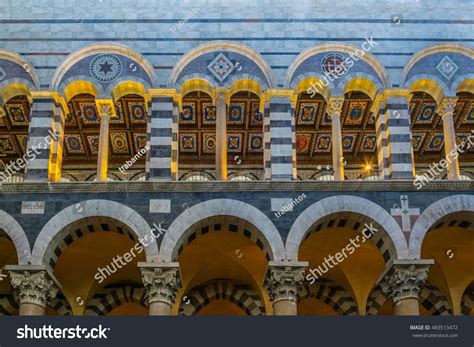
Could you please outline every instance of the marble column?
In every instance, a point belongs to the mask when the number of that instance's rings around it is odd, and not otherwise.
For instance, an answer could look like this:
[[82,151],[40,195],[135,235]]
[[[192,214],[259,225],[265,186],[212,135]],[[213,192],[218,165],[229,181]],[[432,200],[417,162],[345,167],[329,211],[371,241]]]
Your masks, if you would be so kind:
[[442,119],[443,123],[445,154],[448,170],[448,180],[460,180],[460,174],[458,158],[455,129],[453,115],[454,117],[454,112],[457,101],[457,98],[446,98],[442,100],[442,101],[437,111]]
[[332,123],[332,156],[333,160],[334,180],[339,181],[344,181],[344,163],[342,141],[342,137],[341,122],[340,118],[342,110],[344,99],[342,98],[334,98],[329,100],[328,107],[328,113],[331,119]]
[[170,316],[172,307],[174,305],[180,282],[179,263],[138,263],[138,267],[139,267],[146,292],[146,298],[149,309],[149,316]]
[[52,275],[47,272],[44,266],[25,266],[14,265],[5,267],[9,273],[15,296],[20,306],[19,313],[20,316],[38,316],[45,315],[46,306],[50,300],[53,300],[56,296],[59,289],[59,285]]
[[428,273],[429,267],[435,262],[432,260],[395,260],[382,276],[379,284],[384,294],[391,299],[394,305],[394,313],[398,316],[417,316],[420,314],[419,309],[419,294],[428,277]]
[[264,282],[264,286],[267,290],[273,307],[273,315],[278,316],[297,316],[297,311],[298,291],[302,285],[304,278],[304,272],[308,265],[308,262],[289,262],[285,263],[269,262]]
[[110,119],[114,114],[114,105],[112,100],[96,100],[97,108],[100,119],[100,131],[99,144],[97,166],[97,182],[104,182],[107,180],[108,166],[109,144],[109,123]]
[[216,158],[215,156],[216,178],[217,180],[226,181],[227,179],[227,102],[226,93],[223,91],[219,91],[216,95]]

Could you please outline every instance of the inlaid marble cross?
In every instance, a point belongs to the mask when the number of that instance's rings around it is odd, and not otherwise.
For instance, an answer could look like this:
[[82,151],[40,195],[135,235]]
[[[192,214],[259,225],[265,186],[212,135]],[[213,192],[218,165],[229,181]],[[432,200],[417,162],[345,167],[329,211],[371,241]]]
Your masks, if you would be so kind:
[[401,195],[400,198],[401,207],[396,208],[392,208],[390,211],[391,215],[395,218],[402,228],[402,230],[406,236],[411,232],[412,225],[416,220],[420,214],[420,208],[410,208],[409,206],[408,195]]

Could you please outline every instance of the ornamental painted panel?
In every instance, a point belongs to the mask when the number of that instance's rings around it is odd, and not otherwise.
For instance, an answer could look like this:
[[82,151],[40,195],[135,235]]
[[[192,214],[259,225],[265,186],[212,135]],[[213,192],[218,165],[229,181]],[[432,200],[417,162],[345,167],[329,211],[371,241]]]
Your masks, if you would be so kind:
[[444,143],[444,138],[443,134],[432,134],[430,139],[425,147],[425,151],[435,152],[440,151],[441,151],[442,148]]
[[436,66],[436,70],[445,78],[448,80],[452,80],[451,79],[455,73],[459,70],[459,66],[447,55],[445,55]]
[[204,153],[209,154],[214,153],[216,148],[216,138],[215,133],[203,133],[202,135],[203,151]]
[[96,104],[93,102],[78,102],[79,107],[80,111],[79,110],[78,118],[82,118],[82,121],[86,124],[95,124],[99,123],[99,119],[98,114],[96,108]]
[[89,145],[90,151],[93,154],[98,154],[99,146],[99,136],[95,135],[91,135],[86,137]]
[[244,116],[246,111],[245,106],[246,102],[235,102],[231,104],[230,104],[228,112],[227,123],[230,124],[239,124],[239,125],[244,123]]
[[350,101],[344,124],[347,125],[362,125],[362,123],[366,109],[367,105],[367,102]]
[[263,152],[263,135],[259,134],[249,134],[248,137],[248,151],[250,152],[254,152],[258,153],[259,152]]
[[180,124],[195,124],[196,122],[195,109],[196,111],[196,103],[194,102],[183,102],[182,108],[182,112],[180,112],[180,116],[179,120]]
[[23,105],[21,104],[12,103],[10,104],[6,104],[5,107],[7,113],[10,117],[10,122],[11,120],[12,125],[28,125],[28,123],[29,115],[27,115]]
[[307,154],[309,151],[311,142],[312,134],[308,133],[297,133],[296,136],[296,147],[297,153],[302,153]]
[[423,141],[426,136],[426,133],[413,133],[412,136],[412,144],[415,152],[419,152],[422,147]]
[[342,137],[342,142],[343,152],[352,152],[354,148],[357,138],[357,136],[358,134],[353,133],[355,134],[344,134]]
[[202,116],[203,114],[202,124],[207,124],[205,125],[211,124],[215,124],[216,120],[216,107],[211,103],[207,102],[203,102],[202,105]]
[[469,110],[467,111],[465,116],[462,121],[463,124],[473,124],[474,122],[474,105],[471,101],[471,106]]
[[85,150],[83,144],[82,139],[80,134],[67,134],[69,135],[65,135],[65,142],[68,153],[81,154],[85,154]]
[[146,147],[147,143],[147,134],[145,133],[135,133],[133,134],[134,138],[135,150],[136,151],[138,152],[141,149]]
[[179,142],[180,144],[180,151],[183,152],[196,152],[197,150],[197,134],[195,133],[181,133]]
[[111,133],[110,136],[112,148],[112,152],[115,154],[126,154],[130,153],[127,137],[126,133]]
[[416,123],[421,124],[430,124],[433,122],[436,108],[436,104],[432,103],[425,103],[423,105],[418,113],[416,120]]
[[231,152],[241,152],[242,150],[242,134],[240,133],[233,133],[231,134],[227,134],[227,139],[228,151]]
[[258,101],[252,101],[250,104],[250,126],[259,126],[263,125],[263,113],[260,112],[260,102]]
[[315,144],[314,152],[321,153],[329,153],[331,150],[331,134],[318,134],[316,139]]
[[375,134],[372,134],[364,133],[363,137],[359,151],[362,152],[367,152],[371,153],[375,152],[376,146],[376,138]]
[[19,143],[21,148],[24,154],[25,152],[26,154],[27,148],[28,134],[19,134],[17,135],[16,135],[18,143]]
[[10,135],[3,135],[1,136],[0,137],[0,153],[3,154],[11,154],[16,153],[15,147],[11,138]]
[[305,125],[305,124],[309,125],[314,124],[316,117],[318,107],[318,103],[304,103],[302,102],[300,106],[300,113],[298,116],[298,124]]
[[146,112],[145,103],[143,102],[129,102],[128,105],[129,111],[131,118],[132,123],[137,124],[143,124],[147,122],[146,117]]

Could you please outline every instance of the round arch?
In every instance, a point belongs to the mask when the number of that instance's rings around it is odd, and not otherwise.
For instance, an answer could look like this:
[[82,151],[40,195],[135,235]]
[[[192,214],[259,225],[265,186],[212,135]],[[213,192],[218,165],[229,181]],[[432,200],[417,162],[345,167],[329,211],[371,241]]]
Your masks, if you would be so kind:
[[340,212],[350,212],[362,215],[367,217],[384,227],[386,234],[391,241],[395,250],[398,259],[402,259],[407,257],[408,251],[404,235],[399,225],[387,211],[375,203],[369,200],[360,197],[347,195],[342,195],[325,198],[313,204],[300,214],[291,227],[286,243],[286,256],[288,260],[298,260],[299,249],[302,241],[314,223],[326,216]]
[[36,90],[39,85],[39,82],[36,71],[33,65],[23,57],[19,54],[4,50],[0,50],[0,59],[4,59],[16,64],[22,67],[24,71],[31,79],[31,81],[25,78],[18,77],[14,78],[8,78],[4,80],[4,81],[0,83],[0,90],[9,84],[16,83],[25,84],[28,88],[32,90]]
[[421,255],[421,250],[423,241],[426,234],[435,223],[442,218],[447,215],[458,212],[474,212],[474,195],[460,194],[462,195],[454,195],[439,200],[427,207],[419,217],[413,226],[409,241],[409,254],[410,258],[418,259]]
[[271,260],[285,260],[284,244],[278,231],[269,218],[257,208],[251,205],[241,201],[230,199],[215,199],[199,203],[187,209],[176,218],[171,224],[163,238],[160,250],[160,256],[162,261],[171,262],[175,251],[183,235],[195,224],[210,217],[226,215],[242,219],[255,227],[262,235],[268,243],[271,251]]
[[170,84],[172,87],[176,86],[179,76],[186,66],[195,59],[204,54],[219,50],[230,51],[243,55],[253,61],[260,69],[266,78],[266,82],[270,88],[276,88],[276,83],[271,68],[262,55],[261,55],[248,46],[241,43],[221,40],[223,41],[213,41],[200,45],[183,56],[181,60],[176,64],[171,74],[170,80]]
[[19,223],[9,214],[2,210],[0,210],[0,228],[9,236],[13,243],[15,247],[17,253],[18,261],[19,265],[23,265],[27,264],[29,260],[31,255],[31,251],[29,242],[27,237],[23,229]]
[[[45,261],[46,253],[51,242],[58,233],[72,223],[88,217],[108,217],[116,220],[128,226],[131,230],[139,239],[143,239],[150,232],[151,228],[143,217],[134,210],[127,206],[117,202],[108,200],[87,200],[70,206],[60,211],[50,219],[42,229],[37,238],[34,245],[32,255],[32,264],[41,265]],[[145,247],[146,261],[155,261],[158,257],[158,247],[156,241]]]
[[124,45],[118,44],[94,44],[85,47],[69,55],[65,61],[59,66],[55,72],[51,85],[51,90],[58,91],[63,78],[69,69],[82,59],[95,54],[104,52],[117,54],[125,56],[138,63],[144,70],[152,82],[154,87],[156,84],[156,78],[153,67],[143,56]]
[[[285,88],[290,88],[290,84],[298,67],[306,60],[315,55],[326,52],[337,51],[350,54],[356,50],[360,50],[360,47],[348,44],[341,44],[331,43],[308,48],[298,55],[290,66],[289,66],[285,83]],[[390,88],[391,84],[390,83],[389,76],[384,67],[374,55],[369,52],[365,52],[361,59],[372,67],[382,82],[383,88]]]

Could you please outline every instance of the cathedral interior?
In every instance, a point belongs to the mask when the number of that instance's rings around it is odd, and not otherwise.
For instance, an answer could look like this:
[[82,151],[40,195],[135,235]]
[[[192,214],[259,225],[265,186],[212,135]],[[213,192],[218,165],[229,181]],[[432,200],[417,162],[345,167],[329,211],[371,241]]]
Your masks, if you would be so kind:
[[[400,21],[393,5],[387,14],[382,5],[369,1],[349,13],[336,16],[342,4],[321,9],[305,2],[291,5],[298,15],[282,16],[289,4],[278,2],[274,8],[248,4],[240,10],[219,2],[215,11],[203,5],[176,4],[165,10],[156,4],[127,10],[125,2],[94,1],[99,17],[90,11],[91,1],[73,1],[74,9],[60,5],[50,11],[51,0],[40,0],[28,10],[9,8],[0,23],[0,92],[0,315],[66,315],[307,316],[474,315],[474,54],[470,11],[461,0],[437,9],[428,16],[419,5],[407,3],[408,12]],[[370,237],[364,236],[369,226],[377,231]],[[371,6],[376,20],[363,13]],[[307,276],[320,272],[313,282]]]

